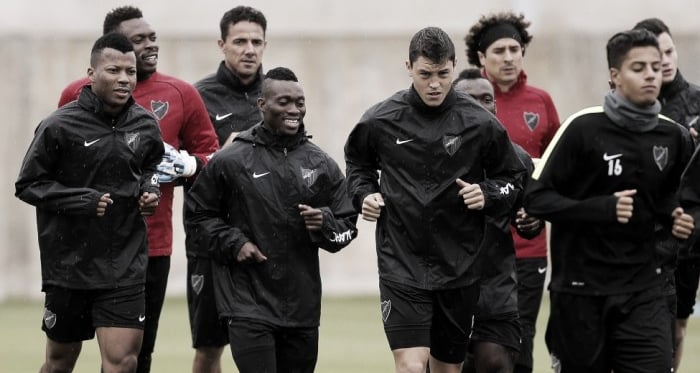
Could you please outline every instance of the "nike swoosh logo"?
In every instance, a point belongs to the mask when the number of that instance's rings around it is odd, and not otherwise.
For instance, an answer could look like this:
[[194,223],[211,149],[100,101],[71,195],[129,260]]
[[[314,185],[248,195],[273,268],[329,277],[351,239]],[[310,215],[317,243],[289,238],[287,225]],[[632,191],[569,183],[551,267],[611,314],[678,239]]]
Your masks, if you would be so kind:
[[604,161],[607,161],[615,159],[621,157],[622,155],[621,153],[612,155],[607,155],[607,153],[604,153],[603,158]]
[[229,114],[222,115],[216,114],[215,120],[216,119],[218,121],[222,120],[232,115],[234,113],[227,113]]
[[139,323],[140,322],[143,322],[145,319],[146,318],[145,315],[140,315],[138,318]]
[[99,137],[98,139],[88,142],[86,139],[84,142],[84,146],[87,147],[91,146],[92,145],[101,140]]
[[264,176],[269,174],[271,172],[267,172],[259,174],[258,174],[254,172],[253,174],[253,178],[257,178],[256,179]]
[[396,140],[396,144],[399,145],[414,141],[414,139],[401,140],[397,138]]
[[539,274],[543,274],[545,273],[547,268],[545,267],[539,268],[538,266],[538,269],[537,269],[539,273]]

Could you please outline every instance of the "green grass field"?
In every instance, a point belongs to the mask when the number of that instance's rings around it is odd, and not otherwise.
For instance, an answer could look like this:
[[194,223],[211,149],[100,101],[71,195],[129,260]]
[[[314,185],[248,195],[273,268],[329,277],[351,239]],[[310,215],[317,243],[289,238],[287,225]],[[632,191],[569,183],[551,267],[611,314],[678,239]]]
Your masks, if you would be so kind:
[[[321,372],[393,372],[393,361],[382,330],[379,314],[378,296],[350,297],[334,297],[328,296],[324,300],[320,334],[319,359],[316,371]],[[8,301],[0,304],[0,372],[10,373],[37,372],[43,360],[45,337],[40,328],[43,310],[40,301]],[[190,372],[193,353],[191,348],[185,298],[168,298],[165,303],[152,369],[152,373]],[[691,318],[681,373],[696,372],[700,364],[700,318]],[[551,372],[542,336],[548,309],[546,298],[538,322],[538,333],[535,344],[535,373]],[[96,340],[85,342],[75,373],[99,373],[99,356]],[[223,358],[223,372],[237,372],[227,348]]]

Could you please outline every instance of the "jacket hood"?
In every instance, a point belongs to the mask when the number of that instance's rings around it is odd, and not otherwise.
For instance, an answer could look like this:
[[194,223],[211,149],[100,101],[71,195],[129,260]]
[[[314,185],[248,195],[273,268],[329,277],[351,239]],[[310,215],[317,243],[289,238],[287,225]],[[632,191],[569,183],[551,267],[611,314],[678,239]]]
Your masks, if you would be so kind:
[[225,64],[225,61],[221,61],[218,69],[216,73],[216,79],[224,85],[236,91],[242,92],[254,90],[258,89],[262,82],[263,75],[262,72],[262,64],[259,68],[256,74],[256,78],[251,84],[247,85],[243,84],[240,79],[227,68]]
[[87,111],[109,117],[119,117],[129,109],[135,102],[132,94],[129,98],[125,104],[120,112],[116,115],[110,114],[105,112],[103,103],[92,90],[90,85],[85,85],[81,90],[78,99],[78,104]]
[[311,136],[307,134],[303,122],[300,126],[299,130],[295,135],[289,136],[283,136],[274,134],[264,126],[262,121],[251,128],[238,134],[234,140],[235,141],[244,141],[252,143],[254,146],[259,145],[277,148],[285,148],[289,150],[296,148],[307,141]]

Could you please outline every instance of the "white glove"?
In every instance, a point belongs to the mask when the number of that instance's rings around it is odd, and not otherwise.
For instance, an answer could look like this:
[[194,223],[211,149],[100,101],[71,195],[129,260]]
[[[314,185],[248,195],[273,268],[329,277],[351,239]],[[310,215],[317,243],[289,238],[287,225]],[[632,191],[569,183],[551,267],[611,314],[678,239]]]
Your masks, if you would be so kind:
[[164,183],[172,182],[178,178],[184,178],[192,176],[196,172],[197,166],[197,162],[195,157],[190,155],[186,150],[177,150],[172,146],[164,142],[165,152],[161,162],[157,167],[159,182]]

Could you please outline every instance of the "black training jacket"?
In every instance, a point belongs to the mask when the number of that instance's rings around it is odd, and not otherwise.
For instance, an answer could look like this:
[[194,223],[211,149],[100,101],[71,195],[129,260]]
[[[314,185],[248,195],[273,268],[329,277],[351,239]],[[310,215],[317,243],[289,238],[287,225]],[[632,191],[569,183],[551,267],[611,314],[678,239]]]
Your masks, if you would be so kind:
[[[655,244],[660,228],[667,229],[671,228],[671,213],[679,204],[677,193],[681,175],[692,154],[693,144],[688,131],[676,123],[660,116],[656,126],[645,132],[634,132],[612,123],[601,107],[594,107],[576,113],[563,124],[535,171],[526,192],[524,201],[525,209],[531,214],[551,222],[551,290],[587,295],[611,295],[639,291],[660,284],[665,278],[662,265],[668,255],[658,252]],[[632,219],[626,224],[618,223],[616,215],[617,191],[635,189]]]
[[[693,127],[700,132],[700,86],[691,83],[685,80],[679,70],[673,81],[669,83],[662,85],[658,100],[662,103],[661,114],[665,115],[689,129]],[[692,245],[690,240],[682,243],[679,254],[680,259],[691,257],[695,258],[700,257],[700,246],[696,247],[699,243]],[[673,259],[676,259],[674,254]]]
[[[139,214],[138,201],[143,192],[160,193],[156,167],[161,160],[164,150],[156,118],[130,99],[125,108],[116,118],[103,113],[101,102],[87,85],[81,92],[78,99],[60,108],[40,123],[22,164],[16,186],[16,197],[36,207],[43,286],[54,285],[77,289],[95,289],[144,284],[148,254],[145,219]],[[109,193],[114,203],[108,206],[104,217],[97,217],[96,210],[99,199],[104,193]]]
[[194,84],[204,102],[219,139],[219,144],[222,146],[232,132],[239,132],[249,129],[263,119],[257,106],[257,100],[260,95],[263,76],[261,67],[254,82],[249,85],[243,85],[239,78],[234,75],[225,65],[223,61],[219,65],[217,72],[206,77]]
[[[274,136],[260,124],[236,136],[234,143],[218,151],[194,183],[187,198],[185,215],[187,234],[192,236],[200,247],[207,247],[214,262],[214,272],[217,306],[221,316],[254,319],[284,327],[318,327],[320,315],[321,288],[318,247],[334,253],[350,243],[357,236],[356,221],[357,216],[346,193],[345,177],[333,159],[308,139],[302,128],[299,134],[289,137]],[[300,203],[324,210],[322,231],[312,233],[307,230],[298,208]],[[239,262],[235,259],[241,247],[248,241],[254,243],[268,259],[263,263]]]
[[[376,229],[376,245],[380,278],[427,290],[453,288],[469,285],[480,277],[480,269],[473,266],[484,236],[485,215],[498,216],[512,208],[516,195],[515,190],[521,190],[519,179],[525,171],[514,150],[504,129],[495,117],[468,96],[450,91],[439,107],[429,107],[423,103],[416,91],[411,87],[370,108],[351,132],[345,146],[345,154],[349,191],[356,209],[360,212],[364,198],[371,193],[380,192],[385,202]],[[458,192],[457,178],[480,185],[486,200],[485,208],[479,211],[468,210]]]
[[673,81],[663,85],[658,98],[662,105],[661,113],[679,123],[687,128],[693,126],[697,129],[700,129],[700,87],[685,80],[679,70]]

